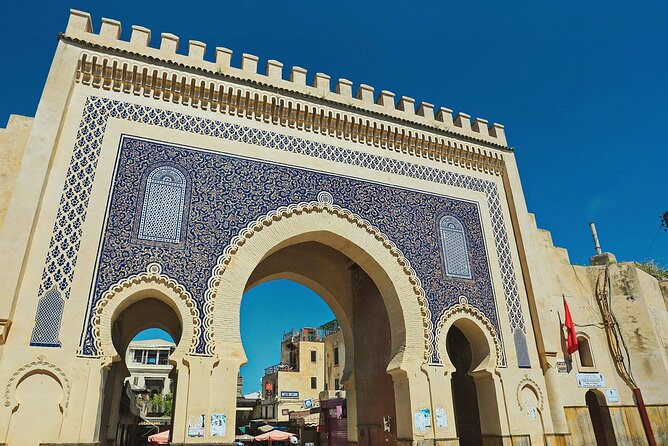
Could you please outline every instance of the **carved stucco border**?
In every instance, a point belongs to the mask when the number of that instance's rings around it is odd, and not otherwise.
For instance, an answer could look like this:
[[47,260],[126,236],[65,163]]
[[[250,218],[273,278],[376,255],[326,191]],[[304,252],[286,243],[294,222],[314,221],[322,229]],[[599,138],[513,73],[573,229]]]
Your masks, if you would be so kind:
[[543,413],[544,405],[544,397],[539,385],[532,379],[525,374],[523,379],[518,383],[516,390],[516,399],[520,409],[524,411],[526,408],[523,406],[521,398],[521,392],[524,387],[528,387],[536,393],[539,405],[538,409]]
[[[486,333],[491,339],[493,343],[495,351],[494,364],[496,368],[501,366],[502,357],[501,342],[492,323],[481,311],[469,304],[466,298],[462,296],[459,303],[445,311],[439,319],[437,326],[435,338],[437,346],[444,342],[443,337],[447,336],[447,332],[444,328],[449,320],[453,317],[453,323],[456,322],[455,316],[459,314],[466,314],[474,319],[484,328]],[[437,355],[442,362],[441,353],[437,347]]]
[[63,392],[60,404],[61,412],[68,408],[71,390],[71,385],[63,370],[51,363],[45,360],[44,356],[40,354],[37,359],[24,365],[15,371],[10,378],[5,388],[4,397],[5,397],[4,406],[7,407],[16,408],[19,404],[16,398],[16,389],[25,376],[29,373],[35,371],[43,371],[54,377],[61,387]]
[[172,358],[195,353],[195,349],[202,330],[201,321],[198,309],[190,293],[177,281],[162,273],[162,266],[157,263],[152,263],[147,266],[147,271],[126,278],[111,286],[102,296],[95,306],[92,315],[92,332],[95,347],[99,356],[116,356],[116,352],[111,339],[111,326],[115,312],[126,299],[136,293],[149,289],[154,289],[171,301],[175,305],[180,317],[182,326],[182,337],[173,354]]
[[213,350],[213,308],[218,285],[229,264],[246,241],[265,228],[270,226],[275,222],[303,213],[324,212],[336,217],[344,219],[369,233],[386,248],[399,264],[411,285],[421,312],[424,337],[424,348],[423,359],[426,363],[431,357],[433,349],[433,327],[426,294],[419,278],[402,251],[379,229],[363,218],[349,210],[332,203],[332,199],[330,193],[322,192],[318,196],[318,201],[304,202],[281,207],[268,213],[249,224],[234,237],[219,257],[208,281],[208,288],[205,294],[204,314],[205,319],[207,346]]

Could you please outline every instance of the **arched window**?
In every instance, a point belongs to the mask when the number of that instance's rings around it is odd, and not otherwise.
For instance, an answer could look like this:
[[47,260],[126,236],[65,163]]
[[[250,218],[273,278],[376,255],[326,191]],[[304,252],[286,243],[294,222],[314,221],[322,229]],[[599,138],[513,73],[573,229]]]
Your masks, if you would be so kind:
[[594,367],[593,358],[588,338],[584,336],[577,336],[578,346],[578,354],[580,362],[580,367]]
[[63,314],[64,305],[64,301],[60,293],[57,289],[54,288],[46,292],[39,300],[30,345],[33,346],[57,347],[61,346],[58,336]]
[[138,239],[172,243],[181,243],[181,230],[183,219],[186,188],[187,184],[184,174],[176,168],[169,166],[160,166],[151,171],[146,180],[140,224],[138,234]]
[[459,220],[452,216],[445,216],[440,219],[439,225],[444,263],[445,267],[445,274],[451,277],[471,279],[472,277],[471,272],[465,232],[463,226]]

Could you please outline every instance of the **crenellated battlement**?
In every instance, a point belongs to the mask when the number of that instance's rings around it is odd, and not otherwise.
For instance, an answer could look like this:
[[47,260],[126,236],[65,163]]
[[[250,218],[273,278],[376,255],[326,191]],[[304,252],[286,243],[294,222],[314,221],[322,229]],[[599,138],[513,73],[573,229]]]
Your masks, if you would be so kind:
[[[144,27],[133,25],[129,42],[121,39],[121,22],[112,19],[102,18],[98,34],[94,32],[90,14],[72,9],[65,33],[66,38],[159,61],[173,64],[201,72],[215,74],[304,95],[356,109],[388,117],[422,127],[464,137],[469,140],[500,148],[508,148],[503,125],[496,123],[491,124],[485,119],[477,118],[472,121],[470,115],[462,112],[453,117],[453,110],[445,107],[436,108],[433,104],[425,102],[417,104],[413,98],[405,96],[397,97],[392,91],[380,90],[377,94],[374,87],[360,83],[355,91],[352,81],[340,78],[334,82],[325,73],[316,73],[311,84],[307,83],[307,70],[298,66],[291,67],[288,74],[282,63],[275,60],[266,61],[264,69],[260,69],[260,61],[257,56],[243,53],[240,67],[232,66],[232,50],[222,47],[216,47],[214,61],[205,59],[207,44],[194,40],[188,41],[188,50],[186,55],[177,53],[180,42],[179,36],[168,33],[161,33],[158,47],[151,46],[152,31]],[[93,75],[95,70],[108,68],[103,65],[87,67]]]

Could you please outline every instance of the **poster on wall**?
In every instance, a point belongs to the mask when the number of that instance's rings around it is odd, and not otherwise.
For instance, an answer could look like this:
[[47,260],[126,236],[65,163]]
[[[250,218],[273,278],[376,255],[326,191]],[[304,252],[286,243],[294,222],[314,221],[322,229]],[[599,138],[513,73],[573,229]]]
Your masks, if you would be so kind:
[[446,413],[444,408],[440,406],[438,406],[435,411],[436,425],[440,428],[447,427],[448,424],[447,419]]
[[225,436],[226,432],[227,418],[225,414],[211,414],[211,422],[210,431],[212,436]]
[[431,413],[429,408],[420,408],[415,414],[415,425],[417,430],[422,431],[431,426]]
[[187,431],[189,437],[204,437],[204,433],[205,415],[196,415],[188,417],[188,427]]

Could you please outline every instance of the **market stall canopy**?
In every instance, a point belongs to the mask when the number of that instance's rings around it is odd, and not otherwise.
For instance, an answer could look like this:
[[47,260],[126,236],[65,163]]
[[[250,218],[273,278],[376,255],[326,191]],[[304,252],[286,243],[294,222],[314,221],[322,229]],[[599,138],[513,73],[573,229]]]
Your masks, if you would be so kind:
[[150,445],[161,445],[168,444],[169,442],[170,431],[168,430],[152,435],[149,436],[148,439]]
[[235,438],[236,441],[249,442],[253,441],[254,437],[248,434],[244,434],[240,435],[236,435]]
[[275,430],[271,431],[254,437],[254,441],[289,441],[291,437],[296,435],[291,433]]
[[275,429],[275,427],[270,425],[262,425],[264,426],[259,426],[258,429],[260,432],[265,433],[271,431]]

